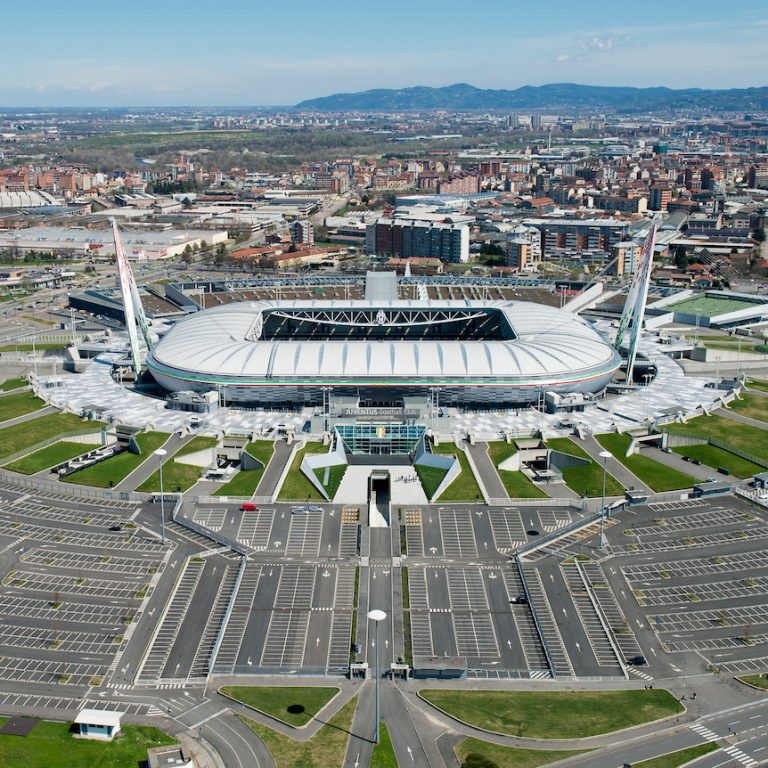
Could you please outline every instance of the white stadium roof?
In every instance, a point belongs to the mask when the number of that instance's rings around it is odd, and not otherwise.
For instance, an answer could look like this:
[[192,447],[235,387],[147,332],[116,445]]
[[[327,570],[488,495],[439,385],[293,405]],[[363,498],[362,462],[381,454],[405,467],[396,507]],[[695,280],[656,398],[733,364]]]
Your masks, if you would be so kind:
[[[483,301],[401,301],[374,302],[338,301],[261,301],[230,304],[200,312],[177,324],[153,350],[147,362],[153,373],[196,382],[255,385],[291,381],[316,384],[387,383],[429,384],[430,380],[458,382],[481,381],[500,384],[550,381],[560,383],[604,375],[617,369],[620,359],[610,345],[587,323],[571,312],[530,302]],[[263,312],[346,311],[369,310],[491,310],[501,312],[516,338],[477,340],[431,339],[427,338],[313,339],[259,338]]]

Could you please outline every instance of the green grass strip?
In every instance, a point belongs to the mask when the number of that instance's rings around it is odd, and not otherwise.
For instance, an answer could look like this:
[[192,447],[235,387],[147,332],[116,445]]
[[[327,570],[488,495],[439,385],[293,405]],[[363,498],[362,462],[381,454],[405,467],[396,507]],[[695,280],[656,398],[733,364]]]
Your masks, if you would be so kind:
[[99,443],[89,444],[61,441],[20,458],[5,466],[6,469],[22,474],[31,475],[57,465],[81,455],[97,447]]
[[424,689],[419,693],[426,700],[460,720],[484,729],[513,736],[544,739],[567,739],[580,738],[608,733],[677,714],[684,709],[672,694],[663,689],[648,690],[576,691],[544,692],[477,691],[440,689]]
[[245,717],[240,718],[264,741],[278,768],[330,768],[343,765],[357,701],[354,697],[342,707],[337,714],[310,739],[306,741],[297,741]]
[[[590,461],[590,465],[565,468],[561,471],[566,485],[581,496],[602,497],[603,467],[592,459],[577,443],[569,438],[553,438],[547,441],[547,446],[553,450]],[[615,479],[611,474],[606,473],[606,496],[622,496],[625,490],[624,486]]]
[[[182,447],[168,460],[163,464],[163,490],[170,492],[184,492],[194,485],[200,479],[202,467],[195,465],[186,464],[176,461],[176,457],[182,457],[215,446],[217,442],[217,438],[205,436],[196,436],[188,443]],[[159,468],[136,490],[142,492],[155,493],[160,491],[160,473]]]
[[611,433],[596,436],[597,441],[617,459],[651,489],[656,492],[662,492],[691,487],[698,482],[696,478],[660,463],[648,457],[636,454],[627,457],[626,452],[631,442],[631,437],[625,434]]
[[249,442],[245,447],[246,452],[261,462],[262,468],[250,470],[241,470],[227,483],[222,486],[215,492],[215,496],[249,497],[254,494],[274,453],[274,442],[267,440]]
[[30,391],[25,391],[0,397],[0,422],[16,418],[44,408],[47,404],[41,399],[37,397]]
[[137,454],[127,451],[69,475],[64,481],[70,483],[105,488],[109,487],[110,480],[115,486],[134,471],[146,460],[159,460],[152,456],[153,452],[164,444],[171,435],[163,432],[146,432],[137,435],[136,440],[141,450],[141,454]]
[[296,453],[279,493],[278,500],[314,501],[321,501],[325,500],[300,469],[301,463],[305,454],[327,453],[328,447],[319,442],[309,442]]
[[433,453],[445,455],[453,455],[458,458],[461,469],[460,473],[442,494],[439,501],[483,501],[483,496],[464,452],[453,443],[444,443],[433,447]]
[[370,768],[398,768],[398,763],[391,740],[386,724],[382,722],[379,727],[379,743],[374,745],[372,752],[371,759],[369,763]]
[[134,768],[147,760],[147,748],[178,743],[156,728],[146,726],[122,726],[120,736],[110,743],[87,740],[74,739],[70,730],[71,722],[39,722],[27,736],[0,735],[0,766],[22,766],[26,768],[124,768]]
[[339,692],[339,687],[291,686],[227,686],[219,688],[220,692],[256,710],[273,717],[294,727],[300,727],[309,723]]
[[696,758],[714,751],[720,748],[716,743],[709,742],[689,748],[670,753],[662,756],[637,763],[632,763],[633,768],[679,768]]
[[455,752],[461,763],[463,768],[536,768],[574,756],[581,754],[590,750],[534,750],[511,747],[487,742],[473,738],[466,738],[457,745]]
[[763,472],[764,468],[760,466],[718,447],[705,444],[681,446],[672,449],[674,453],[683,456],[687,456],[700,461],[709,467],[716,469],[721,467],[727,469],[730,473],[739,478],[745,478]]
[[26,386],[28,381],[24,378],[12,378],[4,381],[0,384],[0,391],[8,391]]
[[768,456],[768,430],[731,419],[724,416],[714,414],[709,416],[702,416],[691,419],[685,423],[674,423],[665,425],[661,428],[669,433],[704,438],[709,438],[717,440],[730,447],[758,456]]
[[65,433],[86,433],[99,430],[105,425],[100,422],[89,422],[74,414],[61,413],[47,414],[0,430],[0,460],[6,457],[17,453],[27,447],[39,444]]

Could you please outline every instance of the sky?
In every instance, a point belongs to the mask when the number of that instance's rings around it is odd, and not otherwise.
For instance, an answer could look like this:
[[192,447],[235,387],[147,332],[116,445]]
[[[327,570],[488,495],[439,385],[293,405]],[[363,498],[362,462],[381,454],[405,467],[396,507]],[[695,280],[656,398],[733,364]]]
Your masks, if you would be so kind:
[[558,82],[604,85],[724,88],[768,85],[768,0],[648,0],[630,3],[623,0],[473,0],[389,0],[385,3],[341,0],[217,0],[98,0],[13,2],[0,7],[0,106],[185,106],[292,105],[306,98],[378,88],[401,88],[416,85],[440,86],[463,82],[485,88],[512,88]]

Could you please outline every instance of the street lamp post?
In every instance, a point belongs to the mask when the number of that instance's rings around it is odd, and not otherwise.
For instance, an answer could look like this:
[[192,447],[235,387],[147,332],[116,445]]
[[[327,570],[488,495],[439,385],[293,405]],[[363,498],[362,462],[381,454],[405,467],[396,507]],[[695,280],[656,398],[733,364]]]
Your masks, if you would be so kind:
[[606,546],[606,541],[604,531],[606,504],[605,500],[606,496],[607,461],[613,455],[608,451],[601,451],[599,454],[603,461],[603,472],[602,495],[600,522],[600,527],[599,546],[602,551]]
[[375,623],[375,637],[374,641],[375,645],[375,732],[374,743],[379,744],[380,705],[379,692],[379,679],[380,675],[379,664],[379,639],[378,635],[379,623],[386,618],[387,614],[382,610],[376,609],[368,611],[367,618]]
[[161,528],[161,543],[165,545],[164,520],[165,522],[164,505],[163,472],[163,460],[167,453],[167,449],[159,448],[154,451],[154,455],[158,456],[160,461],[159,468],[160,490],[160,500],[161,512],[160,516]]

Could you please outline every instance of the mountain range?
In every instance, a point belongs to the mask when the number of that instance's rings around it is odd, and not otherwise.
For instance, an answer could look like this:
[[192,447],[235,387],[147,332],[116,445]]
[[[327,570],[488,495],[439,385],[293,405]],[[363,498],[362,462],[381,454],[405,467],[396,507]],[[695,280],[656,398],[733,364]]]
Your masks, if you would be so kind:
[[522,87],[515,89],[483,89],[462,83],[438,88],[419,86],[397,89],[376,89],[353,93],[339,93],[328,96],[306,100],[296,105],[298,110],[331,112],[348,111],[374,112],[443,110],[456,111],[584,108],[597,108],[626,113],[652,112],[662,109],[692,109],[702,111],[762,111],[768,109],[768,87],[718,90],[702,89],[674,89],[663,87],[639,88],[583,85],[566,83]]

